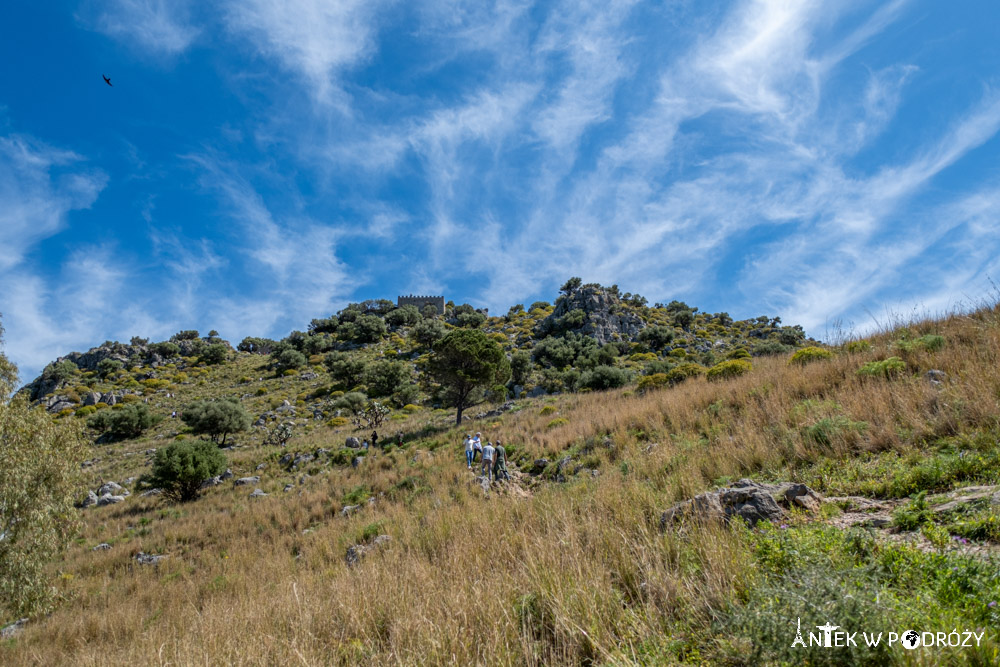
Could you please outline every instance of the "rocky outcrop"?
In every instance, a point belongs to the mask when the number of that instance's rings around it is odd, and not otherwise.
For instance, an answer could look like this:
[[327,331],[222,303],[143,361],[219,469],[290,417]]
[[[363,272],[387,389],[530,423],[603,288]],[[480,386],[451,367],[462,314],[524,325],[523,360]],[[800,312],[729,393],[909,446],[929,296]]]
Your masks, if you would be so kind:
[[552,334],[568,332],[577,333],[594,338],[598,343],[603,344],[617,340],[633,340],[646,325],[637,314],[626,309],[615,291],[594,284],[582,286],[558,299],[554,311],[538,325],[541,334]]
[[363,559],[372,553],[385,547],[392,539],[390,535],[383,534],[377,536],[369,544],[358,544],[348,547],[345,556],[345,560],[348,566],[355,566]]
[[660,524],[664,530],[673,522],[686,518],[704,521],[728,521],[733,517],[740,517],[751,527],[762,521],[779,521],[784,517],[788,508],[796,507],[814,512],[820,508],[823,498],[806,485],[797,483],[786,483],[773,485],[757,483],[747,479],[741,479],[730,487],[722,488],[701,494],[673,506],[661,515]]

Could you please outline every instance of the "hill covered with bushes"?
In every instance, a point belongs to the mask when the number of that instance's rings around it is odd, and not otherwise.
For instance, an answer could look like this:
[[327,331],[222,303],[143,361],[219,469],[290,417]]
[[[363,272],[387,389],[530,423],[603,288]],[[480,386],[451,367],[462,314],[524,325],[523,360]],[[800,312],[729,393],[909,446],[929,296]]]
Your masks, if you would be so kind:
[[[936,320],[919,321],[833,346],[818,344],[770,317],[739,321],[674,303],[649,307],[641,297],[569,281],[556,303],[513,308],[502,318],[454,304],[439,318],[377,302],[356,304],[280,341],[248,338],[235,347],[185,332],[164,343],[109,344],[58,361],[25,390],[54,423],[73,428],[90,422],[93,444],[81,465],[77,534],[47,572],[58,593],[50,614],[33,616],[0,650],[3,664],[194,662],[344,664],[912,664],[992,664],[998,655],[1000,512],[1000,309],[994,305]],[[454,329],[480,329],[509,355],[510,381],[486,389],[467,423],[456,425],[448,391],[429,372],[435,342]],[[976,646],[908,651],[900,643],[837,649],[792,646],[799,618],[804,634],[827,622],[851,632],[978,632]],[[489,483],[467,468],[460,441],[471,430],[507,447],[511,480]],[[379,427],[384,447],[363,449],[373,403],[385,407]],[[102,419],[140,429],[112,433]]]
[[304,331],[293,331],[281,341],[248,336],[234,348],[214,331],[203,337],[195,330],[182,331],[159,343],[134,336],[128,344],[109,341],[84,353],[71,353],[51,363],[23,390],[55,415],[84,417],[117,404],[154,395],[183,397],[227,393],[239,396],[258,416],[281,406],[284,401],[320,420],[337,419],[364,400],[379,399],[401,409],[408,404],[447,408],[455,401],[424,370],[433,345],[454,328],[480,329],[500,345],[511,362],[512,377],[503,387],[489,387],[472,398],[475,403],[518,397],[675,382],[710,369],[722,361],[788,353],[806,341],[801,326],[783,326],[777,317],[735,321],[726,313],[704,313],[680,301],[649,306],[644,297],[572,279],[566,283],[556,301],[513,306],[503,317],[490,317],[487,312],[449,302],[443,315],[378,299],[351,304],[333,316],[312,320]]

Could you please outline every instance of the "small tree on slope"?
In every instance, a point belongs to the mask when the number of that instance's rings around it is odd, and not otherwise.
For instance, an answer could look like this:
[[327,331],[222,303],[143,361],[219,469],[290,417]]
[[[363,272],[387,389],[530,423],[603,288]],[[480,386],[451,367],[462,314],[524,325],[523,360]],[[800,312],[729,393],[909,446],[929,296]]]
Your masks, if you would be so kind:
[[467,407],[475,390],[505,384],[511,377],[511,368],[502,348],[479,329],[455,329],[435,344],[428,366],[429,374],[450,391],[457,409],[456,423],[461,424],[463,409]]

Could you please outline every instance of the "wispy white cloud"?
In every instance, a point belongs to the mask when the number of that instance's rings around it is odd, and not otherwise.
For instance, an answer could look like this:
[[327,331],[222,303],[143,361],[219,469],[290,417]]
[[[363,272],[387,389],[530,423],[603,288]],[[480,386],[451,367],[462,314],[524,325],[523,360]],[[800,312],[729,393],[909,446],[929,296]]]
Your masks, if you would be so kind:
[[71,151],[55,149],[26,136],[0,136],[0,245],[5,250],[0,255],[0,272],[10,270],[21,262],[24,256],[37,242],[58,232],[66,225],[68,212],[75,210],[89,208],[107,183],[107,177],[103,172],[86,166],[83,158]]
[[362,61],[375,47],[375,18],[385,3],[379,0],[342,0],[335,2],[320,0],[288,0],[281,2],[270,0],[245,0],[228,4],[225,10],[225,20],[233,32],[247,37],[259,52],[278,61],[283,68],[302,78],[318,101],[336,104],[347,110],[345,102],[340,95],[339,72]]
[[81,17],[96,30],[112,38],[128,44],[136,49],[160,56],[173,56],[186,51],[198,36],[201,31],[191,23],[189,0],[104,0],[98,3],[86,3],[81,12]]
[[234,295],[215,296],[212,311],[226,316],[218,318],[228,323],[217,327],[223,333],[234,328],[232,322],[254,323],[250,330],[276,334],[275,326],[290,327],[317,316],[332,312],[364,279],[360,272],[350,270],[338,257],[337,252],[343,233],[336,227],[313,220],[294,210],[290,213],[276,216],[256,189],[240,172],[238,167],[209,154],[185,156],[202,170],[201,183],[209,191],[218,195],[223,209],[239,228],[232,236],[234,249],[242,255],[245,265],[241,269],[242,279],[236,278]]

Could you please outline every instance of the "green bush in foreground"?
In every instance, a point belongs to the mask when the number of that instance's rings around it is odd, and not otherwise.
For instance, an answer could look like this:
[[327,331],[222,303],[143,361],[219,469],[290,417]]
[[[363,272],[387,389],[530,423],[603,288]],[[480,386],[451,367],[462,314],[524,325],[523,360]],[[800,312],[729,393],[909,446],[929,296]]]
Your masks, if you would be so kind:
[[799,349],[795,352],[789,360],[789,364],[804,365],[817,361],[829,359],[834,355],[830,350],[814,346],[810,346]]
[[157,450],[152,466],[152,472],[146,481],[153,486],[163,489],[163,495],[172,500],[183,502],[196,499],[199,494],[202,482],[223,472],[227,465],[227,459],[214,443],[200,439],[199,441],[179,441]]
[[74,532],[77,514],[72,507],[74,497],[79,490],[80,465],[88,450],[79,423],[55,422],[42,410],[32,408],[25,396],[17,396],[8,402],[6,398],[16,385],[17,368],[0,352],[0,501],[0,618],[16,618],[48,609],[55,591],[47,580],[48,564],[67,543]]

